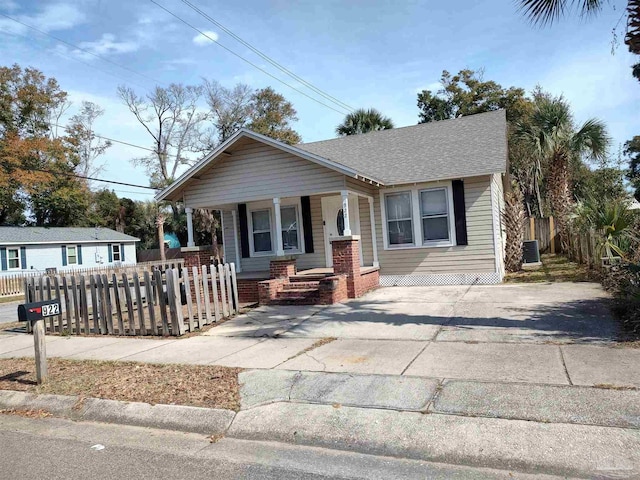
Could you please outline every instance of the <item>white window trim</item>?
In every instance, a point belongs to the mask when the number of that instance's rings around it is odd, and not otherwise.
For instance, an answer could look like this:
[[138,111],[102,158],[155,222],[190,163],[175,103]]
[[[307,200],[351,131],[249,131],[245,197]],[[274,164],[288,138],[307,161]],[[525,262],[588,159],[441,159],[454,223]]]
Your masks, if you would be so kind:
[[[112,262],[121,262],[122,255],[121,254],[121,248],[120,244],[111,244],[111,252]],[[117,247],[118,251],[117,253],[119,258],[117,260],[115,257],[116,253],[114,249]]]
[[[271,257],[276,255],[276,248],[275,213],[273,201],[263,201],[247,203],[247,221],[250,252],[250,257]],[[268,210],[270,217],[270,227],[272,250],[268,252],[256,252],[254,248],[252,212]],[[284,250],[285,255],[303,254],[305,252],[304,235],[302,220],[302,216],[301,199],[299,197],[289,199],[281,198],[280,203],[280,207],[294,206],[296,207],[298,226],[298,234],[299,248],[294,250]]]
[[[455,236],[455,216],[453,206],[453,200],[452,185],[451,181],[440,181],[442,182],[429,183],[381,189],[379,193],[379,199],[382,219],[383,243],[383,249],[391,251],[395,250],[416,249],[452,247],[456,245]],[[450,236],[450,240],[446,241],[430,241],[425,243],[423,240],[422,225],[422,220],[420,208],[420,192],[426,190],[439,188],[445,188],[447,192],[448,207],[450,222],[449,226]],[[395,193],[405,192],[410,190],[412,199],[412,210],[413,216],[412,220],[414,231],[414,243],[402,245],[390,245],[388,235],[388,225],[386,211],[386,204],[385,195]]]
[[[381,202],[383,214],[383,224],[385,243],[385,249],[391,249],[391,250],[407,248],[416,248],[416,238],[415,219],[415,210],[414,212],[415,199],[411,188],[405,188],[403,189],[394,189],[394,191],[385,191],[381,198]],[[412,211],[411,219],[413,231],[413,240],[411,243],[401,244],[389,244],[388,228],[389,220],[386,213],[386,195],[402,194],[400,193],[409,193],[410,199],[410,207]]]
[[[74,265],[79,265],[78,260],[78,250],[77,245],[66,245],[66,246],[67,266]],[[71,247],[72,248],[73,248],[75,252],[75,261],[74,263],[70,263],[69,259],[70,257],[69,252]]]
[[[7,270],[23,270],[22,263],[20,247],[16,247],[18,248],[7,248],[6,252],[7,256]],[[10,267],[10,261],[9,252],[12,251],[16,251],[17,253],[18,267]]]
[[428,188],[422,188],[418,190],[418,199],[420,200],[420,195],[422,192],[438,190],[444,190],[446,195],[447,205],[447,211],[446,218],[447,216],[449,238],[445,240],[425,240],[423,237],[423,225],[422,227],[423,214],[421,210],[422,204],[420,201],[419,207],[420,230],[422,242],[422,246],[427,247],[447,247],[455,245],[455,224],[453,208],[453,201],[452,188],[445,186],[436,186]]

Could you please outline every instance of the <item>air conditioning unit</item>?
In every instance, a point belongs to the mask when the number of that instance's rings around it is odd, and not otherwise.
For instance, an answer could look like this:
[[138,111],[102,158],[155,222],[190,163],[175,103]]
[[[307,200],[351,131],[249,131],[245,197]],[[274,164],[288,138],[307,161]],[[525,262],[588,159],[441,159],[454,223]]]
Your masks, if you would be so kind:
[[540,259],[539,248],[538,240],[529,240],[523,242],[523,261],[525,264],[540,263]]

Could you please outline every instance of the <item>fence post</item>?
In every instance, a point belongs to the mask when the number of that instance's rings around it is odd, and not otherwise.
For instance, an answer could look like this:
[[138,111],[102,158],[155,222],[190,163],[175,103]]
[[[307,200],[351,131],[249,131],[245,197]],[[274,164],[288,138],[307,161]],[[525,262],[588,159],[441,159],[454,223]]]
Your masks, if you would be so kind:
[[[209,290],[207,276],[207,272],[208,270],[207,265],[202,265],[201,268],[202,277],[203,295],[204,304],[205,320],[204,324],[208,324],[212,322],[211,313],[211,309],[209,299]],[[215,267],[212,266],[210,270],[212,279],[215,279]]]
[[554,218],[553,216],[549,216],[549,224],[550,246],[550,251],[551,255],[556,253],[555,240],[555,229]]
[[179,283],[177,271],[172,269],[167,269],[165,272],[166,278],[167,294],[171,319],[172,335],[179,336],[184,333],[184,327],[179,287]]
[[231,262],[230,265],[231,278],[233,286],[233,293],[235,309],[238,314],[240,309],[237,281],[235,263]]
[[535,219],[534,217],[530,217],[529,219],[530,225],[530,236],[529,240],[534,240],[536,239],[535,230]]
[[221,300],[223,316],[227,317],[231,316],[228,310],[228,304],[226,292],[225,277],[224,268],[220,263],[218,266],[218,272],[220,283]]

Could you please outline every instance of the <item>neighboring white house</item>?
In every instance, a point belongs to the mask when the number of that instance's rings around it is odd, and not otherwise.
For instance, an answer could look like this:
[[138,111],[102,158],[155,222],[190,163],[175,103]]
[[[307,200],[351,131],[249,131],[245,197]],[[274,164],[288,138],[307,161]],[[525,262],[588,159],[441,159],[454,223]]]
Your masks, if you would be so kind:
[[106,228],[46,227],[7,227],[0,227],[0,275],[29,272],[44,272],[49,268],[55,268],[59,271],[65,270],[124,264],[136,264],[136,243],[140,239]]

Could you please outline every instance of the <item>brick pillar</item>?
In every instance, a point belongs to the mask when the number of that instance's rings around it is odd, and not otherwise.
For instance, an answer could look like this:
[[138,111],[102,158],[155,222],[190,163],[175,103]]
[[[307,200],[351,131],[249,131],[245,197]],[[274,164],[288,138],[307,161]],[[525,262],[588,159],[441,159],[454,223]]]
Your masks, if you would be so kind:
[[282,259],[280,260],[271,260],[270,265],[270,279],[282,278],[287,279],[297,273],[296,264],[296,259]]
[[195,302],[196,298],[195,288],[199,288],[202,297],[202,286],[201,282],[197,285],[193,285],[192,267],[196,266],[198,270],[199,274],[201,274],[201,266],[205,265],[209,266],[211,264],[212,246],[195,246],[193,247],[184,247],[180,249],[183,255],[184,263],[184,268],[188,269],[191,286],[191,293],[192,301]]
[[360,236],[354,235],[350,236],[336,237],[331,240],[334,275],[346,275],[347,293],[349,298],[356,298],[362,295],[360,277],[360,267],[359,246]]

